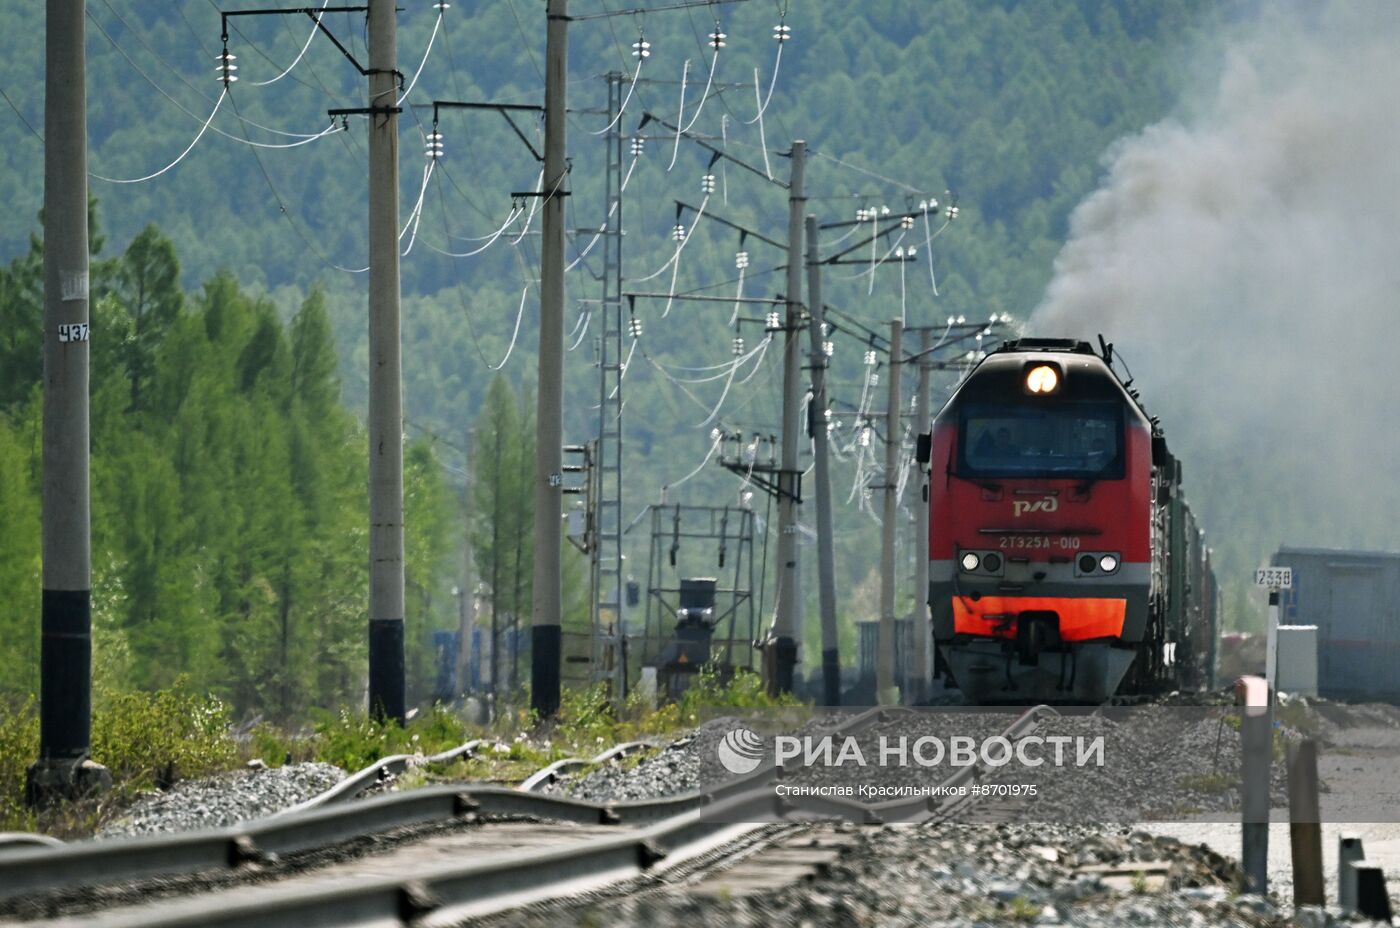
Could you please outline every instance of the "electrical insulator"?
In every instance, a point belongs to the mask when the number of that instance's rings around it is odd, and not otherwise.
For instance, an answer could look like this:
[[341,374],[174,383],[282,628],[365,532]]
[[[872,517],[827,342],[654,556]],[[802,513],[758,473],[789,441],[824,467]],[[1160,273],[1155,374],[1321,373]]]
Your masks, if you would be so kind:
[[936,210],[939,205],[939,201],[935,198],[930,198],[928,202],[928,209],[932,210]]
[[425,153],[429,159],[437,159],[443,157],[443,137],[441,133],[435,129],[427,134],[425,142]]
[[864,364],[867,366],[875,366],[877,359],[876,350],[870,349],[864,353]]
[[735,265],[736,263],[736,269],[743,270],[749,266],[749,255],[747,251],[740,251],[736,253]]
[[895,252],[895,256],[897,260],[903,260],[905,254],[903,246],[897,246]]
[[634,316],[629,319],[629,332],[632,338],[639,338],[642,334],[642,322]]
[[780,43],[784,43],[790,39],[791,35],[791,28],[784,23],[780,22],[773,30],[773,38]]
[[436,11],[443,12],[450,8],[451,4],[445,0],[439,0],[432,5]]
[[721,31],[718,22],[714,31],[709,36],[709,43],[716,51],[726,46],[727,34]]
[[645,139],[641,137],[633,137],[630,142],[631,154],[635,157],[639,157],[643,152]]
[[862,429],[860,435],[860,445],[863,447],[868,447],[871,442],[871,428],[867,426]]
[[901,219],[901,228],[906,229],[912,229],[914,224],[914,219],[910,216],[906,216]]
[[632,56],[643,60],[651,55],[651,44],[643,36],[639,36],[638,41],[632,44]]
[[734,355],[738,356],[744,354],[744,339],[740,336],[733,337],[732,346],[732,350]]
[[870,212],[863,208],[858,208],[856,212],[856,222],[863,222],[870,218]]
[[915,258],[917,251],[917,247],[911,245],[906,249],[906,253],[907,257],[911,259]]
[[966,360],[971,361],[976,358],[976,351],[968,351],[965,356]]
[[959,315],[956,320],[959,325],[966,323],[966,319],[965,315]]
[[891,212],[889,207],[887,205],[880,207],[880,213],[884,216],[888,216]]
[[822,351],[825,356],[830,357],[834,354],[834,342],[830,340],[822,341]]
[[766,315],[766,329],[772,331],[777,330],[781,328],[780,316],[777,311],[769,311]]
[[714,175],[708,173],[702,176],[701,189],[704,194],[710,194],[714,192],[716,188],[716,181]]
[[232,62],[236,61],[237,56],[231,54],[225,49],[220,55],[216,56],[217,63],[216,67],[217,79],[227,85],[239,79],[234,73],[239,67]]
[[686,237],[686,230],[683,224],[677,223],[672,232],[672,238],[677,242],[683,242]]
[[870,376],[870,386],[874,387],[879,385],[879,376],[878,372],[872,372]]
[[949,221],[955,220],[959,213],[959,208],[955,206],[951,206],[944,212]]

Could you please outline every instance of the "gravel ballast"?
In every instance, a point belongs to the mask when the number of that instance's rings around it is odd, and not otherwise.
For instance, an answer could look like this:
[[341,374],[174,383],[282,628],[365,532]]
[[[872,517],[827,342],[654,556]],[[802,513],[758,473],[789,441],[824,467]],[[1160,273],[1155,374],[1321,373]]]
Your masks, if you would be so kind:
[[268,816],[304,801],[328,789],[347,775],[339,767],[322,763],[300,763],[274,768],[242,770],[178,783],[169,790],[143,796],[118,820],[98,831],[98,838],[127,837],[220,828]]

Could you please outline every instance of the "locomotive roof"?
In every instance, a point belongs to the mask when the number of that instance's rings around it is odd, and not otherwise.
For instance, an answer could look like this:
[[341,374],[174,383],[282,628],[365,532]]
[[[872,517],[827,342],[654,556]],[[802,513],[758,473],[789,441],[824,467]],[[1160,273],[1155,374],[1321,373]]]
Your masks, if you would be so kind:
[[961,399],[980,396],[996,396],[1014,388],[1018,393],[1027,360],[1042,358],[1060,365],[1070,392],[1082,398],[1121,399],[1147,422],[1155,426],[1140,400],[1109,363],[1095,351],[1087,341],[1069,338],[1020,338],[1003,343],[981,360],[949,401],[945,410]]

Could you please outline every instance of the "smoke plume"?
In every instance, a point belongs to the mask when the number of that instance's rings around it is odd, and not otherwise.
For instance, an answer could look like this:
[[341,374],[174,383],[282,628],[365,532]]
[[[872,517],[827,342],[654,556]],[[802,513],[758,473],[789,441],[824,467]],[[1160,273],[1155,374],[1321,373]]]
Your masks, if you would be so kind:
[[1378,0],[1320,5],[1269,5],[1225,45],[1212,89],[1172,118],[1118,143],[1108,152],[1104,185],[1077,208],[1045,298],[1030,320],[1036,334],[1087,337],[1102,331],[1130,365],[1149,411],[1162,417],[1169,444],[1185,464],[1187,492],[1218,554],[1216,571],[1233,583],[1282,544],[1400,550],[1400,431],[1397,425],[1400,367],[1400,8]]

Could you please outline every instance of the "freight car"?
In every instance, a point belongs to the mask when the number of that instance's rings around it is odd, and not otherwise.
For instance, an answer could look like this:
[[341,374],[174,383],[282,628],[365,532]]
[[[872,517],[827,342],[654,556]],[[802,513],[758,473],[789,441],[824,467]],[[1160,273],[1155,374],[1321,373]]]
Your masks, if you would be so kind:
[[930,470],[930,580],[928,592],[934,640],[955,682],[970,702],[1100,702],[1114,696],[1210,686],[1215,654],[1216,588],[1204,537],[1182,493],[1182,465],[1170,452],[1158,422],[1147,414],[1135,391],[1114,372],[1111,347],[1101,342],[1102,356],[1086,342],[1063,339],[1020,339],[993,351],[970,372],[935,419],[925,450]]

